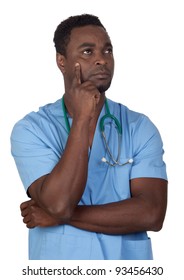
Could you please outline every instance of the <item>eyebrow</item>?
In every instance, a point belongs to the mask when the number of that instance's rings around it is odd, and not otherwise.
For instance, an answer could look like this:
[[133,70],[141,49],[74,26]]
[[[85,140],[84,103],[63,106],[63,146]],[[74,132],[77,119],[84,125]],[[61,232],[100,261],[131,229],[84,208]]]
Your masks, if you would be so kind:
[[[86,42],[82,43],[82,44],[78,46],[78,50],[79,49],[87,47],[95,47],[95,44],[93,43],[87,42]],[[109,42],[108,42],[103,46],[106,47],[111,47],[112,49],[112,44]]]

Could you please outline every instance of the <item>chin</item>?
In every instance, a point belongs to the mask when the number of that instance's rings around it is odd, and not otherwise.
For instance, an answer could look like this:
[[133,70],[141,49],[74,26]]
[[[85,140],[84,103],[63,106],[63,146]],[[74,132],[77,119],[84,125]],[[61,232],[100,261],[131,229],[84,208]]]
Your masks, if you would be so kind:
[[106,92],[109,88],[111,83],[107,84],[109,85],[101,85],[97,86],[98,91],[102,94],[102,93]]

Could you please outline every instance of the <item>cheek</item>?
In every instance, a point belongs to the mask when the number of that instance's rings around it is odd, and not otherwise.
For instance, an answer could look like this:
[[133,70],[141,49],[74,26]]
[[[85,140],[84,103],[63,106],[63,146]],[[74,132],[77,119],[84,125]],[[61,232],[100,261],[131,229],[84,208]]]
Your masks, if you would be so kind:
[[65,70],[64,68],[65,74],[65,76],[69,77],[67,78],[71,80],[74,78],[75,74],[75,62],[73,61],[69,61],[71,62],[67,62],[66,66],[65,64]]
[[81,76],[81,82],[84,82],[88,80],[90,76],[90,71],[91,67],[90,67],[89,63],[86,65],[82,63],[80,63],[80,68],[81,66],[80,70]]

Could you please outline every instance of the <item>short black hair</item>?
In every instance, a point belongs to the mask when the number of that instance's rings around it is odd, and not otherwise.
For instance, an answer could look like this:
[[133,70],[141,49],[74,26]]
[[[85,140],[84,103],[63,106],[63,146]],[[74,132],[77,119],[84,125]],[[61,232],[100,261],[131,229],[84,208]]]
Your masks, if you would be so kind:
[[72,16],[61,22],[57,27],[55,31],[53,40],[55,45],[56,51],[56,52],[66,56],[66,49],[68,44],[70,40],[70,35],[73,28],[86,26],[89,25],[93,25],[102,27],[105,31],[106,31],[105,27],[102,24],[98,17],[90,14],[84,14],[80,15]]

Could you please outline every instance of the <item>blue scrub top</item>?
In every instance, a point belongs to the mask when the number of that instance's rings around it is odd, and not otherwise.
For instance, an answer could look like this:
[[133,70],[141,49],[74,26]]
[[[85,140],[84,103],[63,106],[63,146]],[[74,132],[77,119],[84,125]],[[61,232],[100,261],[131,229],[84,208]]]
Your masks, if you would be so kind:
[[[102,138],[99,125],[99,121],[105,113],[105,106],[103,107],[99,117],[93,141],[92,147],[89,151],[88,178],[84,192],[79,204],[82,205],[96,205],[119,201],[130,197],[130,188],[129,181],[134,178],[143,177],[147,177],[167,179],[166,168],[163,158],[163,144],[159,133],[156,127],[145,115],[129,110],[126,106],[114,102],[108,99],[108,103],[110,111],[121,123],[123,132],[122,138],[120,162],[123,163],[132,157],[133,163],[122,166],[112,167],[100,160],[105,156],[109,160]],[[110,235],[82,230],[68,225],[60,225],[62,226],[40,228],[42,227],[38,227],[29,230],[29,259],[59,260],[63,259],[67,260],[94,259],[124,260],[153,259],[151,241],[146,232],[120,235]],[[61,158],[64,151],[68,136],[60,99],[54,103],[46,105],[40,108],[38,112],[32,112],[15,124],[11,136],[11,147],[13,156],[21,179],[26,191],[33,182],[40,177],[51,172],[54,167]],[[114,157],[118,155],[118,136],[115,124],[110,118],[105,121],[105,134],[110,148]],[[68,115],[70,124],[72,124],[72,120]]]

